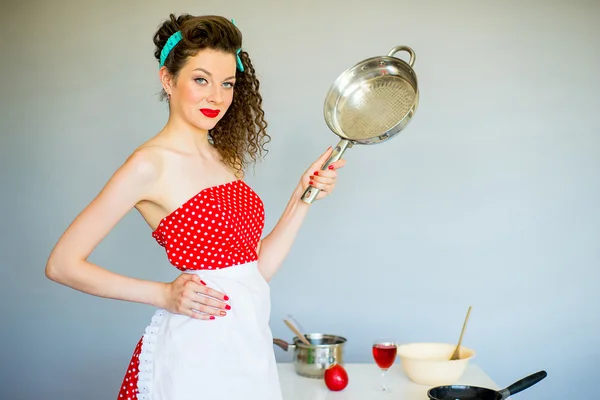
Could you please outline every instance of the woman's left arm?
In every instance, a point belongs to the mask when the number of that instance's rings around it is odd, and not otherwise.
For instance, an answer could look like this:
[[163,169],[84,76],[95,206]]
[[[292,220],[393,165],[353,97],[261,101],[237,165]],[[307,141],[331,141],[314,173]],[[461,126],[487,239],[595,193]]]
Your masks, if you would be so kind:
[[337,171],[345,165],[345,160],[341,159],[331,164],[328,170],[320,170],[321,166],[325,163],[332,151],[331,146],[303,175],[292,195],[282,215],[270,234],[263,238],[259,244],[258,250],[258,267],[265,280],[269,281],[275,274],[280,267],[289,252],[294,241],[311,205],[304,202],[301,198],[308,185],[320,189],[315,200],[319,200],[331,194],[336,185]]

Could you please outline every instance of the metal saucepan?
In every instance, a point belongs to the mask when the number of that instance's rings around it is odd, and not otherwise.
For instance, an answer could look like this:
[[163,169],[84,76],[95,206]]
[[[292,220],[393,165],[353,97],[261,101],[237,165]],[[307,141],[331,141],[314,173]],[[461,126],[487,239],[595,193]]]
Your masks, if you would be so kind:
[[344,364],[344,346],[347,340],[343,337],[335,335],[316,333],[309,333],[304,335],[312,345],[306,345],[297,337],[293,337],[293,345],[281,339],[273,339],[273,343],[288,353],[293,351],[293,361],[296,373],[301,376],[311,378],[323,378],[325,370],[333,364]]
[[[416,111],[419,100],[419,93],[417,77],[413,69],[415,54],[413,50],[406,46],[395,46],[386,56],[372,57],[364,60],[346,70],[334,81],[326,96],[324,106],[324,118],[329,128],[341,139],[321,169],[327,169],[329,165],[338,160],[346,150],[356,144],[368,145],[382,142],[395,136],[407,126]],[[301,199],[307,203],[312,203],[320,190],[309,185]],[[408,63],[393,55],[402,50],[408,52],[410,56]]]
[[546,371],[540,371],[516,382],[504,389],[498,391],[486,388],[474,386],[454,385],[440,386],[429,389],[427,393],[429,398],[433,400],[503,400],[532,386],[546,377],[547,375]]

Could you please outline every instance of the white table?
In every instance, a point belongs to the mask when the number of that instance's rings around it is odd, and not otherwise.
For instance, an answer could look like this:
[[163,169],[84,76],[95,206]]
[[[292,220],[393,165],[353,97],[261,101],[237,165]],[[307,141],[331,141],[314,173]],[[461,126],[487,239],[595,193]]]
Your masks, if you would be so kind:
[[[403,372],[400,365],[396,363],[387,373],[387,385],[393,392],[387,393],[378,391],[381,380],[381,374],[379,369],[374,363],[356,364],[344,364],[349,376],[349,385],[341,392],[332,392],[326,387],[322,379],[314,379],[302,377],[296,374],[292,363],[279,363],[278,367],[284,400],[375,400],[379,399],[428,400],[427,391],[430,387],[417,384],[409,380]],[[468,384],[497,389],[501,389],[478,366],[470,364],[458,384]]]

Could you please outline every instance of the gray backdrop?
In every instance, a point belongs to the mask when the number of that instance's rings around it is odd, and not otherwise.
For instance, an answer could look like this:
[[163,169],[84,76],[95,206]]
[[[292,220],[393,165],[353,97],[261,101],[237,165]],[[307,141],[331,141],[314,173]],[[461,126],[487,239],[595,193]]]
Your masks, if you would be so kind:
[[[102,400],[115,398],[133,348],[154,311],[151,307],[91,297],[48,281],[43,274],[47,256],[61,233],[135,147],[156,133],[167,119],[166,105],[158,101],[159,85],[151,38],[157,26],[170,12],[215,13],[235,18],[260,75],[271,136],[270,153],[247,179],[267,204],[266,233],[274,226],[302,172],[337,138],[327,129],[322,116],[322,102],[329,84],[346,68],[366,57],[382,55],[397,44],[413,46],[421,92],[420,108],[406,133],[383,145],[350,149],[336,194],[313,207],[281,272],[272,280],[272,327],[275,337],[292,338],[281,319],[290,312],[309,330],[346,335],[349,362],[371,362],[370,341],[378,335],[393,335],[400,341],[456,341],[468,306],[474,306],[464,343],[477,351],[475,362],[501,386],[543,368],[550,377],[521,396],[525,399],[583,398],[598,380],[600,221],[600,143],[598,127],[600,52],[600,4],[596,1],[504,1],[500,2],[376,0],[283,3],[272,0],[213,2],[184,1],[3,1],[0,17],[1,82],[0,145],[2,232],[1,352],[0,395],[1,399],[75,399]],[[131,212],[97,249],[90,259],[109,269],[140,278],[167,280],[177,276],[137,212]],[[289,361],[289,356],[276,348],[278,360]]]

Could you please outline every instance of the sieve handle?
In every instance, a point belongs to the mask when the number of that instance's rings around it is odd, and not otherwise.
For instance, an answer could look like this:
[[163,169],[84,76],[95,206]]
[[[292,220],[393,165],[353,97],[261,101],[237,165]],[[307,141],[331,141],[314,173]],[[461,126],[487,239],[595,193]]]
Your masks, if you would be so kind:
[[[325,171],[329,165],[339,160],[346,149],[352,147],[352,143],[345,139],[341,139],[333,150],[330,156],[320,169]],[[301,199],[306,203],[310,204],[314,202],[320,190],[320,189],[314,187],[309,185],[305,191]]]
[[402,46],[397,46],[391,49],[389,53],[388,54],[389,57],[391,57],[398,52],[403,50],[409,53],[410,57],[408,63],[410,67],[413,67],[415,60],[416,56],[415,53],[410,47],[401,45]]

